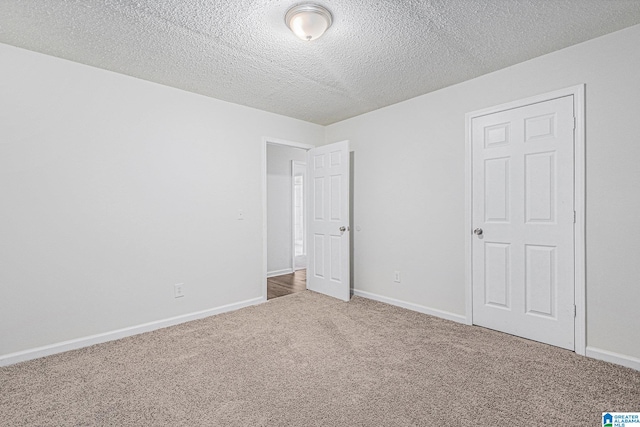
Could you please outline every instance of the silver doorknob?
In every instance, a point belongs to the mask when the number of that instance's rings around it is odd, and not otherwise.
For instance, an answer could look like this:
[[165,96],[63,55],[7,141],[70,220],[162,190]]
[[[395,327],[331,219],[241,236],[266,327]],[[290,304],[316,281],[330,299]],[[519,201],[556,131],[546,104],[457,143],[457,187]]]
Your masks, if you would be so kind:
[[477,228],[473,230],[473,233],[478,236],[481,236],[483,234],[483,230],[481,228]]
[[339,229],[340,232],[344,232],[350,229],[348,228],[350,227],[341,226]]

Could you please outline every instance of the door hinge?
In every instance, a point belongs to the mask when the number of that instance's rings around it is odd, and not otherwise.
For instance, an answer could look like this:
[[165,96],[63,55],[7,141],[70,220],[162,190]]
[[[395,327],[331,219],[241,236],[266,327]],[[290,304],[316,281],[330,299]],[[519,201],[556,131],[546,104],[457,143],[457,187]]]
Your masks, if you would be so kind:
[[577,317],[577,307],[574,303],[574,311],[573,309],[574,313],[574,318]]
[[576,117],[573,117],[573,129],[575,130],[577,125],[577,121]]
[[573,222],[575,225],[576,221],[577,214],[575,210],[573,212]]

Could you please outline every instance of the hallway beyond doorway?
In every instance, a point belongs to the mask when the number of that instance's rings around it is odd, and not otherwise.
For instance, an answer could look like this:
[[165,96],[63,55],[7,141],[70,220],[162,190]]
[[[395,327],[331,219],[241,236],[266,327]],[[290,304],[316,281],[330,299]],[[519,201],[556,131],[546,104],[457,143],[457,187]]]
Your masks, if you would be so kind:
[[267,281],[267,298],[268,300],[306,290],[306,269],[302,269],[289,274],[282,275],[268,278]]

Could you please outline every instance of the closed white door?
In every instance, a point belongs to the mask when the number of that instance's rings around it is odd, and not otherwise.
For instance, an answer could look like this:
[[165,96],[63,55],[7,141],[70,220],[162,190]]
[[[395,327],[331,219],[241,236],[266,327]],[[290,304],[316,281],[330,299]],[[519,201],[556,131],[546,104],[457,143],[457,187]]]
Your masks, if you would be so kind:
[[568,349],[574,350],[574,220],[574,123],[573,96],[559,98],[474,118],[472,122],[472,162],[473,172],[472,197],[473,241],[472,245],[473,323],[482,326]]
[[307,288],[345,301],[350,301],[349,228],[349,159],[348,142],[344,141],[308,150],[307,160],[307,174],[309,178],[310,193],[309,198],[308,245]]

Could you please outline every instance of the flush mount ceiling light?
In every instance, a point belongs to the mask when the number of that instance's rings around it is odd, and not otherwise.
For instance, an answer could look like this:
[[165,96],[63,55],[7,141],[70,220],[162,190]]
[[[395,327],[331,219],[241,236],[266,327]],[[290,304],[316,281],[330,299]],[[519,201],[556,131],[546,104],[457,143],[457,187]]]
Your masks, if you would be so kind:
[[320,37],[332,25],[332,15],[329,10],[319,5],[310,3],[305,3],[294,6],[288,10],[285,16],[285,21],[287,25],[296,36],[303,40],[308,41],[314,40]]

